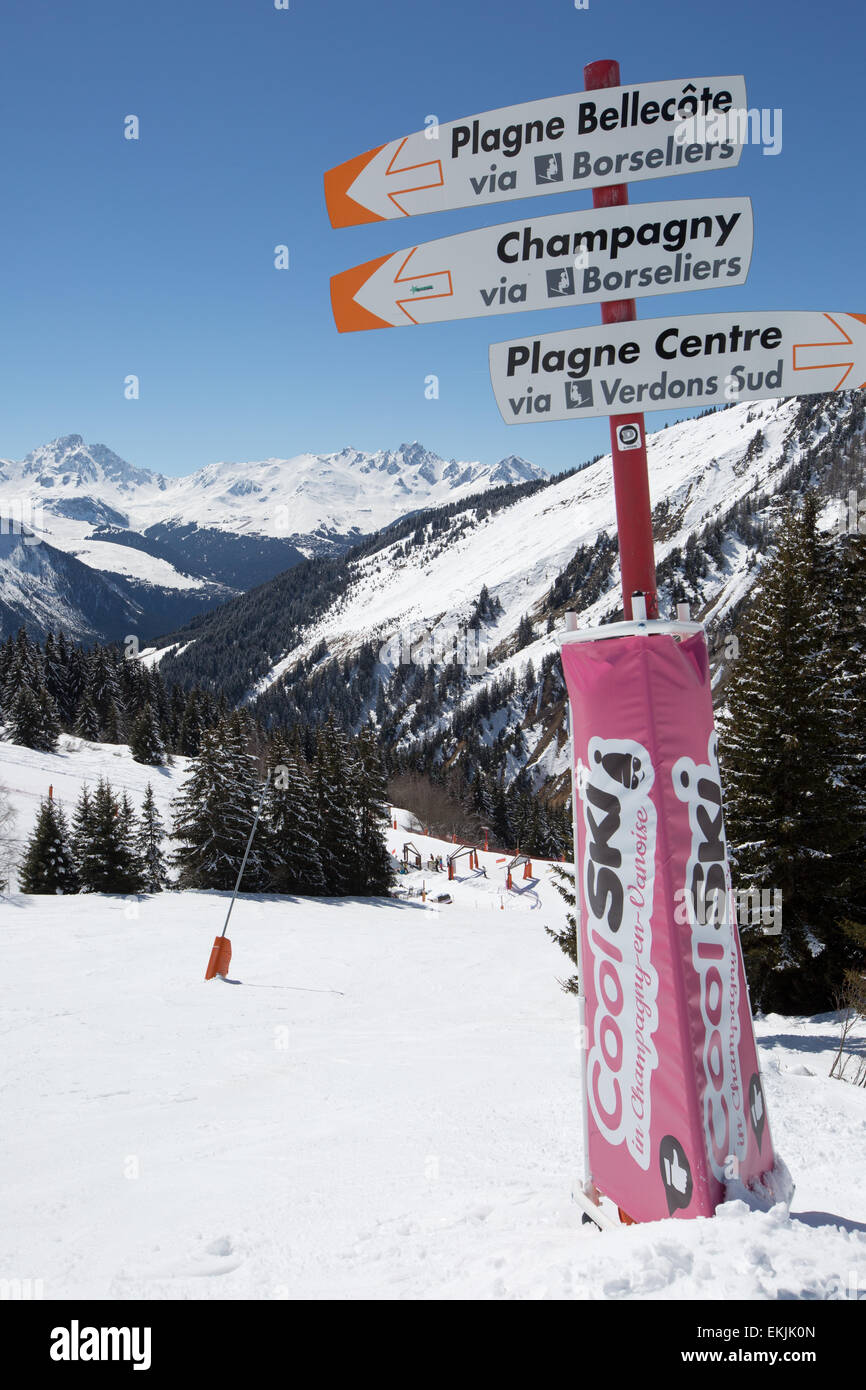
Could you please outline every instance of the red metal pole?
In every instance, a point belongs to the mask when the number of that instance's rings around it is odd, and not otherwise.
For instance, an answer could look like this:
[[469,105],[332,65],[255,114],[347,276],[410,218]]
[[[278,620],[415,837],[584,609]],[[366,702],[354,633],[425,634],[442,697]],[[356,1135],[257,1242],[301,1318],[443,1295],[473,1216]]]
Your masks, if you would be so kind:
[[[622,581],[623,605],[626,619],[632,619],[632,594],[638,590],[646,595],[646,609],[648,618],[658,618],[658,610],[644,418],[643,412],[610,416],[610,426],[616,510]],[[619,64],[616,60],[599,60],[584,66],[584,87],[588,91],[621,85]],[[603,303],[601,309],[603,325],[636,320],[635,300],[630,299]],[[597,208],[628,204],[628,184],[593,189],[593,206]],[[639,440],[638,446],[625,449],[621,446],[633,438]]]

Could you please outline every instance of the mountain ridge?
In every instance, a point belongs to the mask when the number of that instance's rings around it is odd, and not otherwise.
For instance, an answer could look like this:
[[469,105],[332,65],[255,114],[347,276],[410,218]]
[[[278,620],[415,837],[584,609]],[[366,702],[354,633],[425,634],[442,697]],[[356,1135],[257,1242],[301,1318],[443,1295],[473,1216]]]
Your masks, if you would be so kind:
[[[302,454],[287,458],[214,463],[175,479],[131,464],[103,444],[87,444],[80,434],[67,434],[31,451],[21,460],[0,459],[0,519],[7,515],[56,551],[71,555],[112,584],[118,582],[138,610],[158,609],[170,627],[183,623],[209,605],[201,586],[211,586],[210,605],[263,582],[310,557],[340,553],[399,517],[488,488],[547,478],[543,470],[514,454],[491,465],[443,458],[417,441],[370,453],[348,447],[331,454]],[[42,568],[47,584],[53,572],[57,582],[55,610],[77,637],[115,638],[124,635],[113,627],[115,605],[100,603],[94,611],[69,609],[69,586],[58,562]],[[23,579],[28,567],[18,553],[18,590],[7,575],[7,602],[0,616],[0,633],[33,601],[32,586]],[[51,603],[34,605],[33,619],[38,630],[52,610]],[[142,628],[150,641],[160,629],[148,620]]]

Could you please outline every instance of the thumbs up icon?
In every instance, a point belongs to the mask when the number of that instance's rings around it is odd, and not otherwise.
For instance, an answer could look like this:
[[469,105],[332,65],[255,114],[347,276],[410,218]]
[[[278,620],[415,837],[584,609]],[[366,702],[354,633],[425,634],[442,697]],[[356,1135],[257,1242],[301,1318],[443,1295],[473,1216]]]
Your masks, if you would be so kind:
[[761,1148],[763,1132],[766,1123],[765,1106],[761,1084],[758,1074],[754,1073],[750,1079],[749,1088],[749,1108],[753,1130],[757,1141],[759,1152]]
[[670,1159],[664,1158],[667,1185],[672,1186],[682,1195],[686,1190],[688,1179],[688,1169],[680,1164],[676,1149]]
[[687,1158],[682,1146],[674,1136],[668,1135],[662,1139],[659,1148],[659,1163],[669,1212],[672,1216],[675,1210],[688,1207],[692,1196],[692,1177]]

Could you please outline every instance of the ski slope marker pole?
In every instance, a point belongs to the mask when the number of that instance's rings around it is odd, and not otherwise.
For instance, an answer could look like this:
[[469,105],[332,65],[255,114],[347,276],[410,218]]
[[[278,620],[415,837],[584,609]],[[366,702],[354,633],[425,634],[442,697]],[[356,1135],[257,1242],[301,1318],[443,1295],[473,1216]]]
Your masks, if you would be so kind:
[[222,932],[215,938],[205,976],[206,981],[218,975],[225,979],[229,969],[232,955],[231,944],[226,934],[230,918],[239,889],[270,781],[271,773],[269,769],[239,871]]

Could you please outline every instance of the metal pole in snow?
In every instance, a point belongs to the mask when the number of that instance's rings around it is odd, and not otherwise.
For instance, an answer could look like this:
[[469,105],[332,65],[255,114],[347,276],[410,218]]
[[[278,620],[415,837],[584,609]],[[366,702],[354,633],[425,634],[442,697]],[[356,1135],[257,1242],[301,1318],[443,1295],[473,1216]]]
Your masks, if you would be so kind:
[[[571,718],[569,724],[569,743],[572,771],[573,805],[572,809],[574,870],[576,959],[578,982],[578,1039],[579,1067],[582,1091],[581,1102],[581,1121],[583,1145],[583,1193],[593,1199],[595,1191],[591,1170],[589,1150],[589,1118],[587,1078],[586,1074],[587,1048],[586,1004],[581,943],[581,919],[580,888],[578,872],[578,782],[574,761],[574,736]],[[565,615],[565,631],[574,631],[577,627],[577,614],[568,611]]]
[[[610,416],[610,427],[617,523],[621,570],[624,614],[626,621],[632,618],[632,596],[636,591],[645,594],[647,618],[655,619],[659,617],[656,584],[644,417],[642,412]],[[615,60],[598,60],[584,66],[584,87],[588,91],[621,85],[619,62]],[[601,304],[602,324],[622,323],[636,319],[636,306],[633,298]],[[623,184],[593,189],[593,208],[628,205],[628,185]]]
[[271,772],[269,769],[261,796],[238,875],[224,926],[220,936],[225,936],[233,908],[238,892],[262,809],[270,781]]

